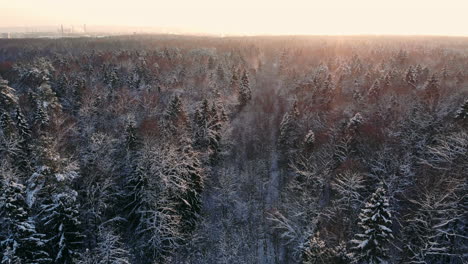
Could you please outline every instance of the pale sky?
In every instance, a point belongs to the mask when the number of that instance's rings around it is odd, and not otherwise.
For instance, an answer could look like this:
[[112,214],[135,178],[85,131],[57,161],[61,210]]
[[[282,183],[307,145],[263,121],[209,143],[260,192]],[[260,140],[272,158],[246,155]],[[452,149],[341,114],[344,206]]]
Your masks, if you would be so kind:
[[242,34],[325,34],[329,35],[344,34],[393,34],[468,35],[468,0],[285,0],[281,1],[271,0],[125,0],[0,0],[0,27],[55,25],[84,25],[162,27],[171,27],[207,33]]

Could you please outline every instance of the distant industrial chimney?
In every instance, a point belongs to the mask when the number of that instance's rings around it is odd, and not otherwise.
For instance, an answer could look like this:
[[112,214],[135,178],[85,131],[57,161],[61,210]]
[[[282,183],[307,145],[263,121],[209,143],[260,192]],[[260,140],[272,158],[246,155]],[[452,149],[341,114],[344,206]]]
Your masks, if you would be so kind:
[[63,24],[61,26],[61,35],[63,36],[64,35],[64,31]]
[[87,32],[86,28],[86,24],[84,24],[83,27],[83,32],[86,33]]

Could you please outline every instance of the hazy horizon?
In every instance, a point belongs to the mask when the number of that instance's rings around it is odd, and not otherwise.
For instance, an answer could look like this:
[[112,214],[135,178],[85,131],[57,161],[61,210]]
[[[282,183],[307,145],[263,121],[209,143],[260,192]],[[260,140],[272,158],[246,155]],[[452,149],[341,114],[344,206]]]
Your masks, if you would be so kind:
[[409,2],[400,0],[385,3],[377,1],[366,0],[350,1],[332,0],[327,2],[296,0],[284,2],[260,0],[253,2],[243,0],[233,3],[224,1],[204,0],[195,2],[179,0],[169,2],[142,0],[128,2],[104,0],[99,2],[88,0],[77,2],[50,0],[40,1],[24,0],[12,1],[0,0],[4,17],[0,22],[0,28],[16,28],[57,27],[62,24],[67,27],[84,25],[113,28],[158,29],[170,29],[187,33],[221,34],[230,35],[425,35],[448,36],[468,36],[468,15],[468,2],[459,0],[437,1],[431,0],[427,1],[417,0]]

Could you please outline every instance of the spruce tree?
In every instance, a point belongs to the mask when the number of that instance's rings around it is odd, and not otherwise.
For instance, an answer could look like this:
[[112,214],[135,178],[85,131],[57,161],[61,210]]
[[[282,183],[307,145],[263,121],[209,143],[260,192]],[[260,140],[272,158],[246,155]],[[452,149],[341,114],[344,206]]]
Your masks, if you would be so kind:
[[15,94],[15,90],[12,88],[8,86],[8,81],[4,80],[0,75],[0,109],[3,108],[4,110],[8,110],[17,106],[18,102],[18,98]]
[[303,144],[304,146],[305,151],[308,152],[312,151],[313,147],[314,149],[315,141],[315,135],[313,131],[311,130],[309,130],[304,138]]
[[2,130],[3,135],[7,138],[11,138],[14,135],[15,131],[15,126],[8,112],[3,112],[0,117],[0,127]]
[[219,144],[221,137],[219,132],[221,128],[221,118],[219,113],[218,115],[218,108],[216,104],[212,103],[211,107],[209,107],[209,103],[207,99],[204,99],[197,110],[195,111],[194,120],[194,144],[195,148],[205,151],[208,150],[212,161],[216,161],[216,156],[219,151]]
[[297,100],[295,100],[292,105],[292,109],[284,115],[280,125],[279,137],[278,141],[279,145],[282,149],[286,150],[297,147],[298,134],[299,126],[299,117],[300,113],[299,112]]
[[51,257],[55,263],[68,264],[72,264],[75,257],[78,257],[78,252],[82,245],[83,239],[81,232],[77,200],[77,193],[72,190],[65,190],[61,192],[53,194],[50,200],[47,201],[41,205],[41,222],[46,234],[47,246]]
[[16,125],[18,132],[18,133],[22,140],[28,142],[26,143],[30,143],[31,137],[31,130],[24,115],[22,113],[19,107],[16,110]]
[[44,250],[44,236],[36,231],[36,227],[25,199],[25,187],[11,179],[4,183],[3,189],[3,193],[1,197],[1,205],[0,212],[2,232],[5,238],[0,243],[0,247],[9,254],[3,255],[3,261],[8,260],[6,263],[14,263],[15,259],[19,259],[21,263],[49,263],[48,255]]
[[246,105],[251,99],[252,97],[251,92],[250,83],[247,71],[244,70],[241,80],[240,86],[239,89],[239,103],[241,107]]
[[238,71],[234,69],[233,72],[230,82],[230,86],[231,90],[236,91],[237,88],[238,90],[239,84],[239,77],[237,72]]
[[175,134],[179,135],[184,133],[187,128],[186,125],[187,119],[187,115],[184,109],[182,101],[179,95],[175,95],[171,100],[168,105],[164,114],[164,118],[165,126],[166,130],[172,134]]
[[216,74],[218,79],[221,83],[224,83],[225,79],[225,73],[223,68],[221,64],[219,64],[217,68]]
[[16,110],[16,128],[18,132],[19,137],[18,148],[20,150],[16,153],[15,162],[16,167],[25,175],[29,174],[31,171],[31,160],[32,148],[31,144],[32,142],[31,131],[24,116],[18,107]]
[[46,127],[49,123],[49,117],[47,111],[37,101],[36,104],[34,115],[33,117],[34,119],[34,124],[36,128],[42,129]]
[[377,99],[379,97],[380,91],[381,90],[380,83],[378,79],[376,79],[369,90],[368,95],[369,97],[373,99]]
[[455,114],[455,119],[461,120],[464,121],[468,120],[468,99],[466,99],[464,103],[459,107]]
[[353,249],[355,252],[355,258],[359,263],[378,264],[387,263],[387,250],[388,252],[387,245],[393,237],[391,228],[392,226],[392,217],[390,212],[388,198],[385,190],[383,187],[379,187],[372,195],[369,201],[366,203],[359,216],[359,222],[358,224],[362,232],[355,235],[355,239],[350,242],[356,245]]
[[125,132],[125,146],[127,150],[127,151],[132,152],[136,151],[140,145],[141,143],[137,135],[137,131],[135,125],[133,121],[129,121],[131,122],[128,122]]

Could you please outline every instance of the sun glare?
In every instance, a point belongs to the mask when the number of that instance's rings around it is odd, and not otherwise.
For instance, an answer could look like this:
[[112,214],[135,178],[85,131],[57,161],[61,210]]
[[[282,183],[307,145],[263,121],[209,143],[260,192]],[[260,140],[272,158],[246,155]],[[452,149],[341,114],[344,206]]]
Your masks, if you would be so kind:
[[251,1],[247,0],[231,1],[208,0],[190,1],[179,0],[167,1],[136,0],[132,1],[91,0],[71,1],[45,0],[41,1],[27,0],[0,0],[1,12],[0,27],[27,27],[69,25],[93,25],[127,27],[139,27],[143,30],[176,29],[194,33],[229,34],[243,35],[262,34],[289,35],[302,34],[324,35],[357,34],[442,35],[468,35],[468,1],[460,0],[414,0],[410,1],[404,0],[383,1],[375,0],[330,0],[326,1],[308,0],[275,1],[265,0]]

